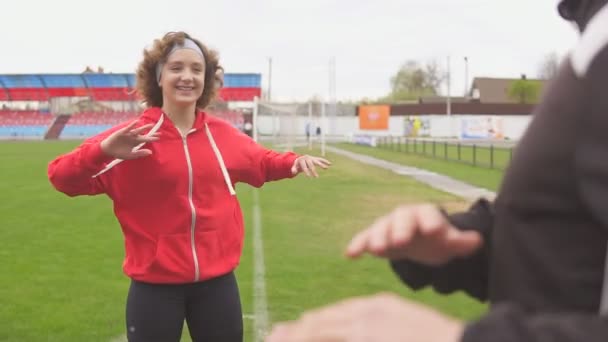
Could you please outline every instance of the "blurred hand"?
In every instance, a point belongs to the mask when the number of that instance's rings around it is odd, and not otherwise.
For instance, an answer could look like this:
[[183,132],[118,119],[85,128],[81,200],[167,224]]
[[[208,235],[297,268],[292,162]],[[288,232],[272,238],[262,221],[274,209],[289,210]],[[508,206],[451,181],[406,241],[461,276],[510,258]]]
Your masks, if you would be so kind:
[[143,135],[141,133],[151,128],[154,124],[149,124],[136,128],[134,128],[137,123],[137,119],[128,125],[116,131],[104,139],[101,143],[101,148],[104,153],[115,158],[126,160],[135,159],[148,156],[152,154],[151,150],[147,149],[138,149],[146,143],[156,141],[160,138],[157,133],[149,136]]
[[309,177],[313,177],[318,178],[319,176],[316,170],[316,165],[326,170],[331,164],[331,162],[323,158],[304,155],[299,157],[295,160],[291,170],[292,174],[296,175],[302,172],[306,174]]
[[382,294],[369,297],[351,299],[313,311],[305,313],[298,321],[276,324],[265,341],[270,342],[364,342],[370,341],[395,342],[459,342],[464,330],[463,323],[447,317],[427,307],[404,300],[393,294]]
[[346,251],[346,255],[351,258],[356,258],[366,253],[395,260],[407,259],[431,266],[441,265],[456,257],[471,255],[481,247],[483,242],[480,234],[474,231],[462,231],[451,225],[441,212],[435,205],[423,205],[401,206],[389,214],[376,220],[373,224],[356,235],[349,244]]

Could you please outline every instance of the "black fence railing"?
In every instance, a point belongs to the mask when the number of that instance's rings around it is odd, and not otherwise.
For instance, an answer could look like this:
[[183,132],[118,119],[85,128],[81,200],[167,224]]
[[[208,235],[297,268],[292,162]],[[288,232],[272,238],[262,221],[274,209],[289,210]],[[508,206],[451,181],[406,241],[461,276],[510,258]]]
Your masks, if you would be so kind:
[[405,153],[420,155],[453,162],[457,162],[474,166],[501,170],[505,170],[513,157],[514,149],[514,145],[512,142],[478,141],[438,140],[428,139],[417,139],[402,137],[392,137],[381,137],[377,139],[377,147]]

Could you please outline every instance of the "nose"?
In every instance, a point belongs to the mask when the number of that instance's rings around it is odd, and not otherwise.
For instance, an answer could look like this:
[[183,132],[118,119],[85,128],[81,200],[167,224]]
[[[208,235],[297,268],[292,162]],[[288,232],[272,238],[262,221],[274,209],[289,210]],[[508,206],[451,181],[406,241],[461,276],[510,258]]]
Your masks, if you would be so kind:
[[190,69],[186,68],[183,71],[180,76],[181,81],[186,82],[192,82],[194,78],[193,72]]

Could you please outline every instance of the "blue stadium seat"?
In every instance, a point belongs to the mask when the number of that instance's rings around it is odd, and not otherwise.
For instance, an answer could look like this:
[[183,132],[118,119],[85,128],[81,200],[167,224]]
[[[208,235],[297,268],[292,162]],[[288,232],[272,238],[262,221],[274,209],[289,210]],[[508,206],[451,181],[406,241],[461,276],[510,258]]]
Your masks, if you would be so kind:
[[87,138],[98,134],[112,127],[112,125],[66,125],[61,133],[60,138]]
[[48,127],[46,126],[0,126],[0,137],[5,138],[43,138],[44,135]]

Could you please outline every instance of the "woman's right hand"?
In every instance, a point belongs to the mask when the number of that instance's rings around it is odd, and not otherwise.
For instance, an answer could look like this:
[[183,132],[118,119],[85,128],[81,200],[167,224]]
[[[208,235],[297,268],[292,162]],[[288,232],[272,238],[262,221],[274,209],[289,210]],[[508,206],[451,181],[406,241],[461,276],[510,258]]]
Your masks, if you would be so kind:
[[115,158],[126,160],[135,159],[148,156],[152,154],[152,151],[148,149],[138,149],[146,143],[156,141],[159,139],[158,132],[149,136],[141,134],[143,132],[151,128],[154,124],[149,124],[136,128],[137,120],[134,120],[132,123],[114,132],[103,140],[101,143],[101,148],[104,153]]
[[356,235],[351,241],[346,251],[346,255],[351,258],[356,258],[366,253],[395,260],[407,259],[431,266],[437,266],[442,265],[456,257],[464,257],[472,254],[482,246],[483,242],[481,235],[474,231],[462,231],[451,225],[443,214],[435,205],[412,205],[399,207],[389,214],[377,220],[373,224]]

